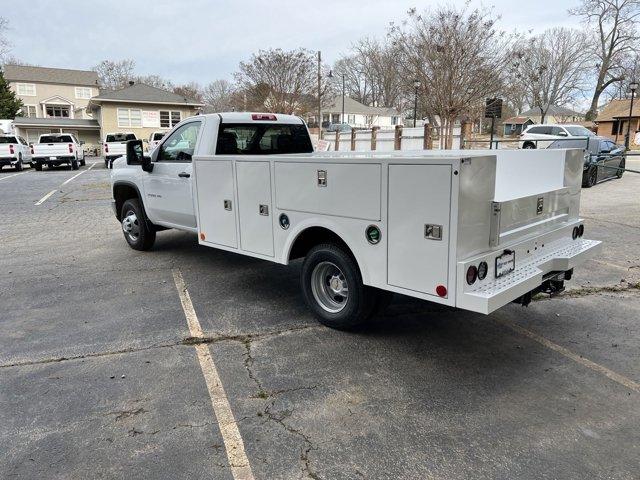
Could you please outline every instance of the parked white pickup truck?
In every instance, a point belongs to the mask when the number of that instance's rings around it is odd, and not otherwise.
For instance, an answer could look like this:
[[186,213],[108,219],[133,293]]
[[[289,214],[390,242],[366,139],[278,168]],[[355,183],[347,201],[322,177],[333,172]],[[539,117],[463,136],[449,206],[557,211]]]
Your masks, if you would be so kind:
[[105,161],[105,168],[111,168],[113,160],[126,154],[126,145],[128,140],[137,140],[135,133],[125,132],[121,132],[119,133],[110,133],[106,135],[103,144],[103,153]]
[[10,166],[15,168],[15,170],[20,171],[23,169],[23,163],[31,163],[31,152],[29,146],[24,138],[14,135],[0,135],[0,169],[5,166]]
[[76,170],[81,166],[85,166],[85,157],[83,145],[84,142],[78,141],[74,135],[66,133],[58,134],[51,133],[41,135],[37,144],[31,145],[32,164],[36,170],[40,171],[45,164],[50,168],[64,164],[69,165],[71,169]]
[[142,141],[128,142],[127,157],[116,161],[111,176],[114,210],[130,247],[140,250],[151,249],[158,229],[174,228],[198,234],[199,244],[284,264],[302,256],[301,283],[306,302],[322,323],[334,328],[348,328],[361,324],[388,302],[392,292],[486,314],[514,300],[526,305],[538,291],[553,294],[562,291],[574,268],[599,251],[602,243],[583,238],[584,226],[579,214],[583,152],[579,150],[530,150],[313,153],[306,125],[297,117],[277,114],[225,113],[191,117],[173,128],[149,157],[144,155]]

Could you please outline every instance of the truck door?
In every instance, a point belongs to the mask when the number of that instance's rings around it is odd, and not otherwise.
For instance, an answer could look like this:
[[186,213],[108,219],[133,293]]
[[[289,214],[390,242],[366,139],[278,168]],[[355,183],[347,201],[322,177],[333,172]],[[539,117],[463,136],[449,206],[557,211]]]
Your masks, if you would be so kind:
[[436,287],[442,285],[449,289],[448,281],[451,187],[451,165],[389,165],[388,244],[388,284],[436,296]]
[[196,228],[196,220],[192,195],[192,159],[201,125],[201,121],[195,121],[184,124],[177,129],[159,146],[153,165],[153,172],[143,172],[143,179],[145,194],[145,205],[147,214],[152,221],[187,228]]

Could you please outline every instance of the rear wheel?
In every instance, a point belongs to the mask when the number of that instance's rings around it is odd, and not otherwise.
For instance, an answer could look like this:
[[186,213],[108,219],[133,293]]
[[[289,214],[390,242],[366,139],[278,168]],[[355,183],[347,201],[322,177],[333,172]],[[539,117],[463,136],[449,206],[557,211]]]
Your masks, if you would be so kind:
[[589,170],[584,174],[583,175],[583,179],[582,186],[586,188],[590,188],[594,186],[597,182],[597,167],[593,166],[589,168]]
[[530,142],[525,142],[523,146],[523,149],[536,149],[536,147],[534,143]]
[[124,202],[121,212],[121,223],[125,239],[132,249],[139,250],[148,250],[153,246],[156,236],[156,232],[150,227],[150,223],[147,221],[145,213],[138,199],[129,199]]
[[33,164],[36,171],[42,171],[43,165],[41,163],[37,162]]
[[311,249],[303,262],[301,274],[301,282],[303,293],[306,303],[321,323],[329,327],[339,329],[349,329],[357,327],[365,323],[371,315],[376,305],[374,289],[364,286],[360,272],[356,263],[352,256],[337,244],[322,244]]
[[78,160],[72,160],[70,166],[72,170],[78,170],[79,168],[79,164]]

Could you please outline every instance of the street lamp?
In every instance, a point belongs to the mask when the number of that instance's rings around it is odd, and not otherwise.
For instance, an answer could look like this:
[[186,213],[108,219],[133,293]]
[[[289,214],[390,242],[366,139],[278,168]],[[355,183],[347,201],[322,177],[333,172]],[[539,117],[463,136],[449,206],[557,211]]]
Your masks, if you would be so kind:
[[418,90],[421,86],[421,82],[417,79],[415,79],[413,83],[414,89],[414,112],[413,127],[416,127],[417,109],[418,94]]
[[[346,122],[345,121],[345,74],[343,73],[339,73],[340,76],[341,74],[342,80],[342,118],[341,123],[348,123]],[[333,73],[330,69],[328,76],[330,78],[335,78]]]
[[629,84],[629,88],[631,92],[631,98],[629,111],[628,120],[627,130],[625,138],[625,149],[629,151],[630,135],[630,131],[632,116],[632,112],[634,100],[635,91],[637,90],[638,86],[638,82],[634,80]]

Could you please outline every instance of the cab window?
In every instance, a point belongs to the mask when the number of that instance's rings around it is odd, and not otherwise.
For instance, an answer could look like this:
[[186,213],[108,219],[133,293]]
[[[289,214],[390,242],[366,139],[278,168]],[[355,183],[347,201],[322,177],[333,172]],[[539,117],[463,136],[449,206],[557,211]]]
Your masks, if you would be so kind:
[[287,154],[300,153],[311,153],[313,149],[306,127],[302,124],[271,124],[252,123],[248,124],[221,124],[219,131],[216,151],[217,155],[239,154],[246,155]]
[[197,139],[202,122],[191,122],[183,125],[172,133],[160,146],[157,161],[190,162],[194,153]]

